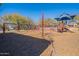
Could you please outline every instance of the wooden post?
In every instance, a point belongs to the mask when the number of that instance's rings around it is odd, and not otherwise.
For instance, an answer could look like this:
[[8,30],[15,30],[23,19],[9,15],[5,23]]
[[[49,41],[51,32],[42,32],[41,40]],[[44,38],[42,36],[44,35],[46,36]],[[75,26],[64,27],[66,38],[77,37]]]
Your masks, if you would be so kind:
[[3,23],[3,33],[5,33],[5,23]]
[[44,14],[42,14],[42,37],[44,40]]
[[18,24],[17,29],[20,30],[20,24],[18,20],[17,21],[17,26]]

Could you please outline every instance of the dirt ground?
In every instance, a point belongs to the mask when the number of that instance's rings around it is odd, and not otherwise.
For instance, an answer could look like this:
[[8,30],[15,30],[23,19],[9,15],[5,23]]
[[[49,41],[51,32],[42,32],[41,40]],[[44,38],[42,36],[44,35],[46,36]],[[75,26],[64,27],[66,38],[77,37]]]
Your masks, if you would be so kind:
[[[53,47],[51,43],[46,50],[40,55],[43,56],[54,55],[63,56],[74,56],[72,55],[77,56],[79,55],[79,31],[76,30],[78,29],[74,29],[72,28],[73,33],[69,32],[60,33],[50,30],[52,31],[47,31],[46,29],[45,34],[45,39],[48,40],[52,39],[54,42],[53,43]],[[20,33],[24,35],[29,35],[35,37],[42,38],[41,33],[41,31],[39,30],[28,30],[30,31],[26,30],[28,31],[21,31],[17,33]]]

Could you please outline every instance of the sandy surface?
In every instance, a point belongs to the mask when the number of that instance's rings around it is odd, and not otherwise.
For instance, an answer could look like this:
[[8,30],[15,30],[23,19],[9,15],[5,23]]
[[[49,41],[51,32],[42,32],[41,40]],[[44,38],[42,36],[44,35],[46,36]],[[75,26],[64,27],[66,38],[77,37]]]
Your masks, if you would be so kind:
[[60,34],[57,36],[56,36],[53,38],[54,42],[55,49],[56,53],[55,55],[79,55],[79,32],[77,33],[64,33]]
[[[49,55],[53,55],[66,56],[74,56],[72,55],[77,56],[79,55],[79,31],[76,30],[78,29],[74,30],[75,29],[71,30],[75,32],[74,33],[68,32],[60,33],[53,31],[45,31],[45,39],[47,40],[51,39],[55,42],[53,42],[53,47],[52,44],[48,46],[48,48],[40,55],[44,56]],[[28,31],[23,31],[17,32],[23,34],[23,35],[27,35],[35,37],[42,38],[41,33],[41,31],[37,30],[38,31],[34,30],[31,31],[32,30],[30,30]],[[49,38],[48,36],[49,34]]]

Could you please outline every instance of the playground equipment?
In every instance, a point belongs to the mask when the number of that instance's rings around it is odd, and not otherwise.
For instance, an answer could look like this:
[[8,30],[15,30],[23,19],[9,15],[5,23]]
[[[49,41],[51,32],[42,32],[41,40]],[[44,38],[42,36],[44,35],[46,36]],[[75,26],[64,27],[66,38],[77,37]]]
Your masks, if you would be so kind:
[[60,32],[67,31],[69,29],[65,28],[65,26],[66,24],[67,26],[69,21],[73,21],[73,19],[75,16],[76,15],[71,16],[70,14],[64,13],[60,15],[59,18],[56,18],[57,21],[61,23],[58,24],[57,31]]

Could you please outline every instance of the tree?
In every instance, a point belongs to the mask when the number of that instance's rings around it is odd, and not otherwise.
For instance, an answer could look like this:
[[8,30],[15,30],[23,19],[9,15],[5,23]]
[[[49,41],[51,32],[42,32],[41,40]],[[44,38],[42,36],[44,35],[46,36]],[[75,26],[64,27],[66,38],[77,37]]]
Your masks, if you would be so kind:
[[74,17],[74,20],[77,20],[77,24],[79,25],[79,16],[78,15]]
[[[45,27],[49,27],[56,26],[57,25],[57,21],[54,19],[48,18],[44,20],[44,25]],[[40,26],[42,26],[42,20],[40,20],[39,23]]]
[[74,18],[75,20],[79,20],[79,16],[75,16]]
[[5,22],[18,24],[19,23],[20,24],[19,26],[21,27],[20,25],[23,25],[22,26],[22,28],[26,25],[31,26],[29,27],[33,27],[34,26],[34,22],[28,17],[25,17],[21,15],[17,14],[10,14],[8,15],[4,15],[3,18],[5,21]]
[[8,15],[4,15],[3,18],[4,20],[9,22],[10,23],[17,23],[18,20],[20,23],[26,23],[27,21],[28,20],[24,17],[18,14],[10,14]]

